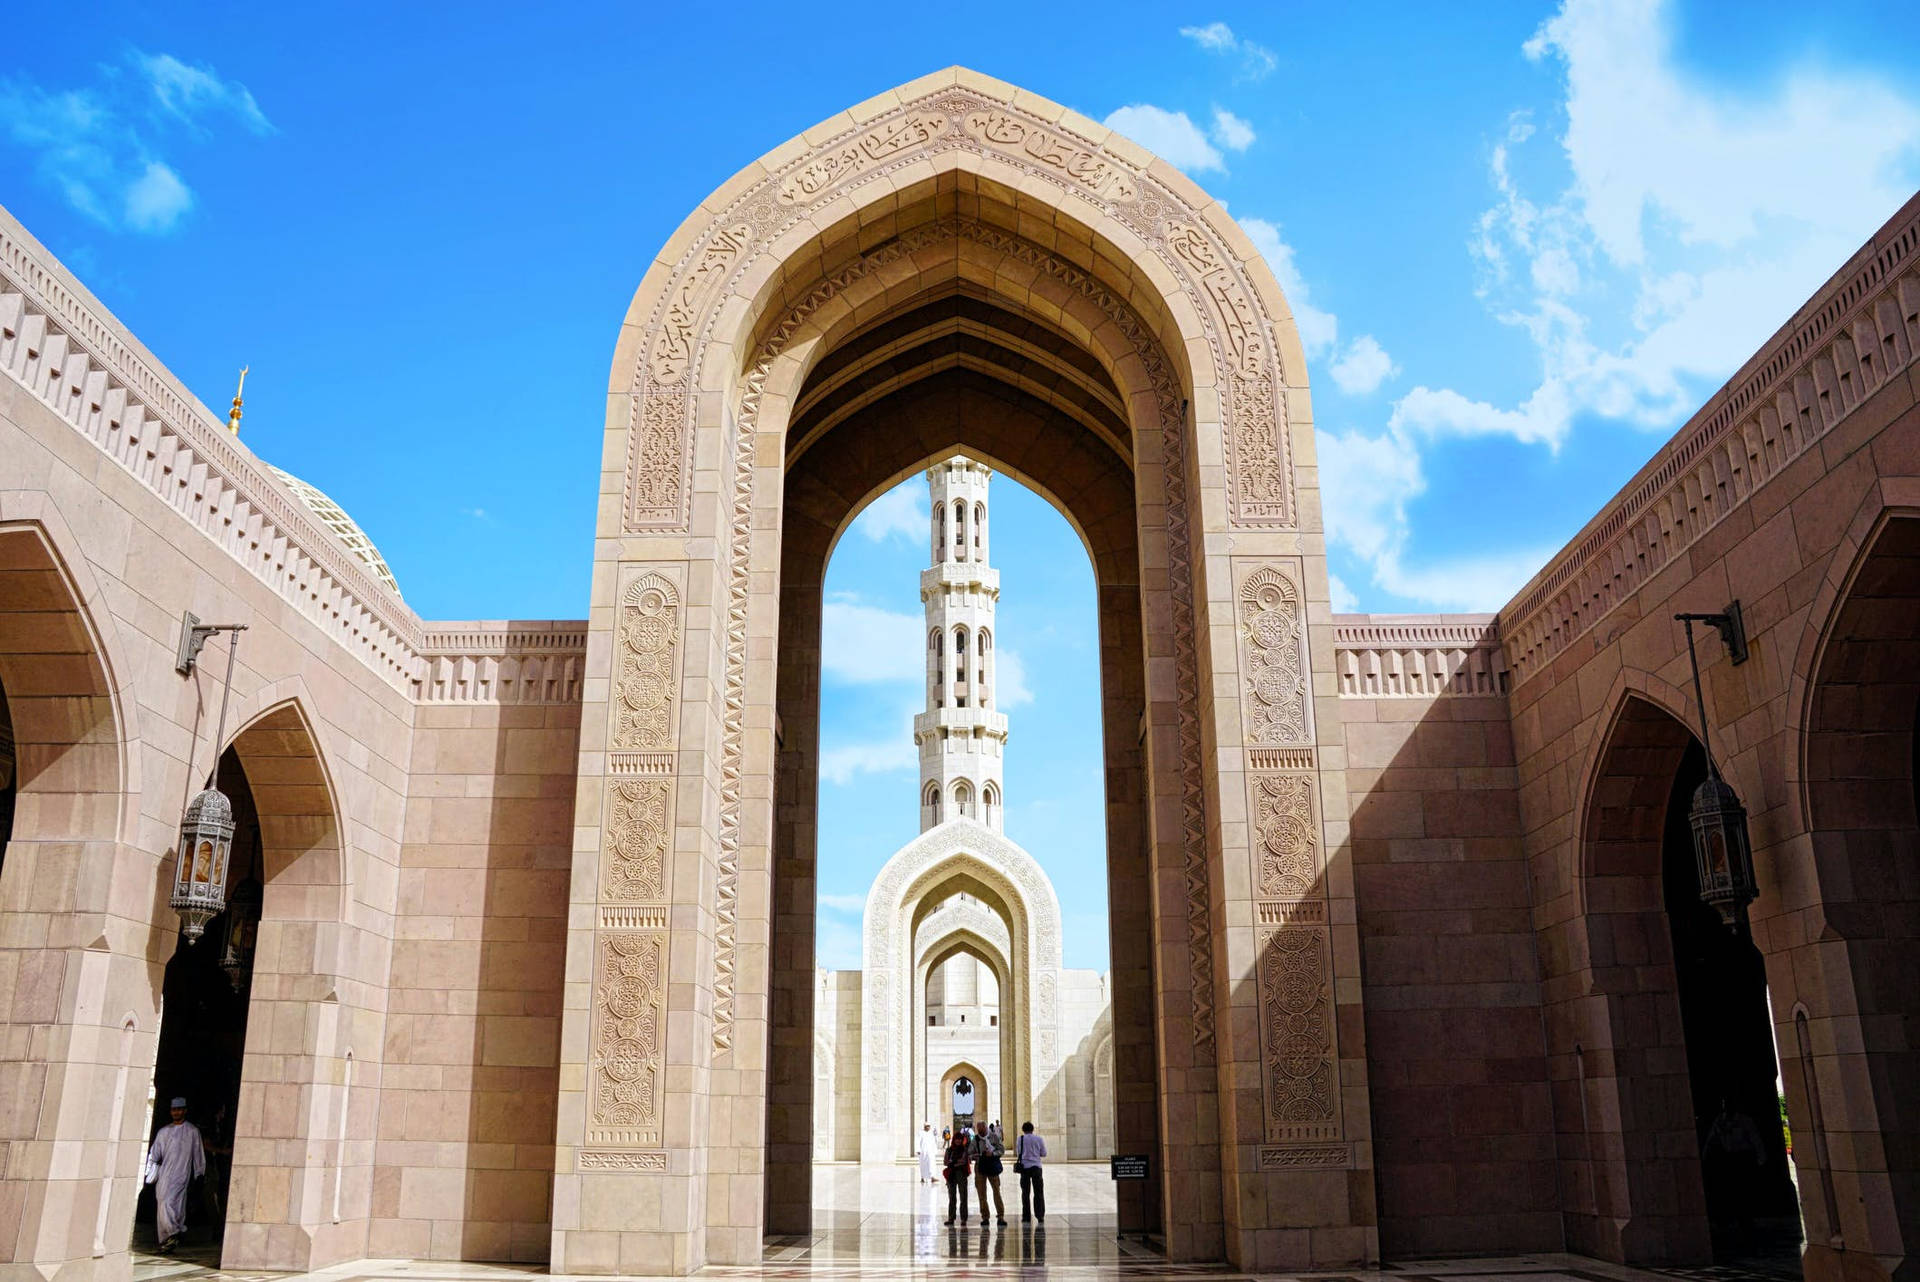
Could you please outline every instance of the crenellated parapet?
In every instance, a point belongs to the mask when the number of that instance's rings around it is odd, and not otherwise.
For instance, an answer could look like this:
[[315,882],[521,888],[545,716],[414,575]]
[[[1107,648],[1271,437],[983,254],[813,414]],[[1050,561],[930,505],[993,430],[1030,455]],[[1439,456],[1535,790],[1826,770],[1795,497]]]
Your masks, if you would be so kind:
[[1412,698],[1505,696],[1509,675],[1495,615],[1334,615],[1335,663],[1340,696],[1356,698]]
[[437,625],[424,635],[420,656],[420,675],[414,682],[413,696],[416,702],[439,704],[576,704],[581,701],[587,630],[585,622],[482,622]]

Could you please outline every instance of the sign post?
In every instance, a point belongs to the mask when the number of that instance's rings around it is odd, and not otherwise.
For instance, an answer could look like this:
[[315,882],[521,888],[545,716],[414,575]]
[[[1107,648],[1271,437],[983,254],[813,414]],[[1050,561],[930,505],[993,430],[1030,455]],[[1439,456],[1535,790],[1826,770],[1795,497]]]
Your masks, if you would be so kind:
[[[1133,1181],[1139,1184],[1142,1228],[1139,1235],[1143,1241],[1148,1239],[1149,1233],[1146,1227],[1150,1219],[1147,1213],[1147,1181],[1149,1174],[1149,1160],[1147,1155],[1141,1154],[1116,1155],[1110,1155],[1110,1177],[1114,1182]],[[1121,1230],[1117,1235],[1117,1240],[1124,1241],[1125,1233]],[[1116,1212],[1118,1196],[1116,1192]]]

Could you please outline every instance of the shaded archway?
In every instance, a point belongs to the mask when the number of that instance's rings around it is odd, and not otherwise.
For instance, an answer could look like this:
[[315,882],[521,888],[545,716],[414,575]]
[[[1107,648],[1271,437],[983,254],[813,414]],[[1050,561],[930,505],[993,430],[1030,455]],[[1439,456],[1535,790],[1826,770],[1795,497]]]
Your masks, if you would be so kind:
[[[355,1065],[377,1038],[352,992],[344,993],[340,954],[348,929],[344,919],[345,853],[336,795],[314,726],[301,699],[270,694],[242,700],[244,722],[225,749],[221,788],[245,803],[258,843],[256,874],[262,889],[261,913],[244,1003],[245,1046],[236,1073],[238,1102],[234,1113],[222,1264],[227,1267],[305,1268],[364,1253],[371,1192],[371,1154],[347,1140],[370,1132],[374,1092],[353,1092]],[[214,926],[189,957],[180,958],[172,929],[162,933],[157,968],[165,968],[168,982],[182,965],[203,969],[222,944]],[[357,1121],[346,1114],[349,1107],[366,1110]],[[193,1119],[205,1128],[213,1118],[202,1114]]]
[[[1853,1010],[1835,1009],[1823,993],[1808,997],[1814,1016],[1795,1029],[1808,1046],[1801,1074],[1789,1075],[1802,1101],[1812,1086],[1802,1074],[1833,1072],[1837,1057],[1857,1058],[1859,1076],[1825,1082],[1819,1143],[1795,1152],[1803,1172],[1821,1185],[1823,1197],[1809,1195],[1810,1251],[1887,1237],[1867,1230],[1862,1207],[1881,1202],[1899,1229],[1910,1268],[1920,1219],[1920,1043],[1912,1034],[1920,1025],[1920,623],[1920,515],[1898,510],[1883,513],[1864,541],[1821,639],[1806,702],[1802,778],[1824,932],[1806,966],[1844,970]],[[1899,1273],[1894,1260],[1883,1258],[1882,1267]]]
[[1586,1253],[1638,1263],[1698,1262],[1750,1252],[1760,1237],[1758,1219],[1798,1238],[1774,1088],[1776,1074],[1762,958],[1745,935],[1728,931],[1700,901],[1686,817],[1694,790],[1707,775],[1704,754],[1678,708],[1661,707],[1647,691],[1623,693],[1594,758],[1580,830],[1579,935],[1582,990],[1571,1001],[1577,1033],[1557,1114],[1564,1185],[1575,1190],[1566,1216],[1571,1244]]
[[0,1257],[49,1274],[77,1255],[118,1256],[135,1209],[136,1181],[115,1176],[135,1168],[142,1111],[94,1107],[106,1086],[136,1079],[153,1043],[150,1010],[130,1011],[112,999],[117,985],[138,986],[115,942],[125,941],[116,919],[128,905],[143,904],[155,860],[123,843],[138,789],[136,708],[119,683],[124,665],[112,616],[71,533],[48,504],[43,520],[27,514],[36,504],[8,495],[9,519],[0,522],[0,680],[11,734],[10,821],[0,879],[0,971],[10,976],[6,1019],[10,1051],[0,1062],[0,1096],[12,1101],[5,1130],[8,1163],[0,1198],[10,1222]]

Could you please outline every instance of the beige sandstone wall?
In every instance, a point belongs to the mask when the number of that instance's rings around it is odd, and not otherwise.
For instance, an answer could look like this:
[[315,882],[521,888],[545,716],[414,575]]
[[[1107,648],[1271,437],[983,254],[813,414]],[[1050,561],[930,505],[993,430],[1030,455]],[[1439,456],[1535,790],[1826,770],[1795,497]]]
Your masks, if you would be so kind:
[[473,704],[423,705],[413,741],[386,1045],[387,1075],[381,1105],[373,1204],[372,1252],[401,1257],[543,1261],[548,1253],[553,1134],[578,717],[578,704]]

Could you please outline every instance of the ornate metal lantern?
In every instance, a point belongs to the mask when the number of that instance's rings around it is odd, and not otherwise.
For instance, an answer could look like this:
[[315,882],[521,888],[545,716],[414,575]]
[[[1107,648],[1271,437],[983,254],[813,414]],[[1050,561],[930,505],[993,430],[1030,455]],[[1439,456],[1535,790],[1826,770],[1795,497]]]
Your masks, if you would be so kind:
[[1696,620],[1718,629],[1736,666],[1748,657],[1740,606],[1737,600],[1719,614],[1681,614],[1674,617],[1684,622],[1697,704],[1700,711],[1703,750],[1707,760],[1708,776],[1695,791],[1688,814],[1701,901],[1716,910],[1726,925],[1737,928],[1744,919],[1746,906],[1758,896],[1745,810],[1733,789],[1721,778],[1713,757],[1692,628]]
[[170,905],[180,917],[182,932],[190,945],[200,938],[208,921],[225,909],[227,876],[235,825],[231,801],[216,788],[211,787],[197,794],[188,807],[181,827],[176,871]]
[[220,964],[236,993],[245,989],[250,982],[253,959],[262,912],[263,890],[259,881],[250,874],[235,889],[226,906],[227,917],[225,946]]
[[214,774],[209,786],[190,801],[182,821],[170,906],[180,915],[182,932],[190,946],[199,941],[207,922],[227,907],[227,881],[235,823],[231,801],[218,790],[218,769],[238,638],[245,625],[203,625],[191,612],[184,616],[176,669],[184,675],[192,673],[204,642],[218,631],[230,633],[227,670],[216,734]]

